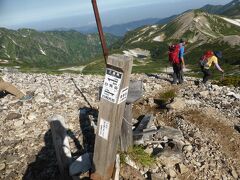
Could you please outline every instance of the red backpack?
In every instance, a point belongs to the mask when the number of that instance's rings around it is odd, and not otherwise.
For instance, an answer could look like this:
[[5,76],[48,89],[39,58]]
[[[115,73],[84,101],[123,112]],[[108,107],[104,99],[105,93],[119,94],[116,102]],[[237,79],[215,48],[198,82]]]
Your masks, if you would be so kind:
[[207,51],[206,51],[204,55],[200,58],[200,63],[203,67],[208,61],[208,59],[214,55],[214,52],[210,50],[209,50]]
[[169,60],[171,63],[178,64],[180,63],[179,57],[180,45],[178,44],[174,45],[171,45],[170,44],[168,53],[169,59]]

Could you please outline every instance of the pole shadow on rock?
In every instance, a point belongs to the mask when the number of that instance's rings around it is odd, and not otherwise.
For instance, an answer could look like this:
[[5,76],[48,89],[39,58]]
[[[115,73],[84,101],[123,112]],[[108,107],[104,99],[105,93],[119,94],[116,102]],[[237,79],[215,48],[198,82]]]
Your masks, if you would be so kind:
[[0,91],[0,99],[3,98],[9,94],[11,93],[9,93],[4,91]]
[[93,153],[94,149],[95,137],[95,130],[97,126],[98,111],[95,109],[90,108],[86,107],[84,107],[79,109],[80,113],[79,114],[79,118],[80,128],[82,132],[83,136],[83,143],[84,151],[89,153]]
[[[72,131],[62,126],[60,122],[54,121],[56,128],[57,131],[62,131],[66,132],[66,136],[65,134],[62,138],[56,137],[56,141],[54,146],[53,135],[53,134],[50,128],[46,133],[45,132],[44,139],[45,145],[39,152],[36,156],[36,157],[35,161],[29,164],[25,173],[23,177],[23,180],[68,180],[72,178],[68,175],[68,168],[71,163],[72,163],[73,159],[70,153],[70,156],[66,156],[66,149],[64,151],[64,148],[69,148],[69,147],[64,146],[65,142],[65,137],[69,137],[74,140],[73,141],[77,150],[76,154],[82,154],[83,150],[82,146],[81,145],[77,139]],[[67,177],[63,176],[61,172],[65,171],[67,175]],[[58,166],[58,161],[62,162],[63,166]],[[58,151],[55,150],[56,143],[60,145],[57,147]],[[70,149],[68,149],[69,151],[70,152]],[[59,159],[57,158],[62,157]]]
[[[171,82],[173,81],[168,78],[161,77],[160,75],[152,74],[145,74],[149,77],[154,77],[154,78],[162,80],[167,81],[171,83],[173,83]],[[168,74],[167,74],[171,79],[172,75],[171,73],[170,73]]]
[[84,100],[88,105],[91,109],[93,108],[87,98],[82,91],[77,85],[74,79],[72,77],[71,80],[73,83],[75,87],[79,92],[84,99]]

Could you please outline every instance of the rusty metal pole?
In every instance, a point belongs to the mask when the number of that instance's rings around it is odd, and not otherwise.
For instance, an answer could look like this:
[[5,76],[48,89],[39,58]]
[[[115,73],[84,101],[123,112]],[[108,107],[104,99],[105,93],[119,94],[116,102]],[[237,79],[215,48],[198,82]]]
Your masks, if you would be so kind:
[[105,60],[105,64],[107,64],[107,59],[109,54],[106,43],[102,27],[101,20],[99,14],[98,8],[97,5],[96,0],[92,0],[92,3],[94,12],[97,25],[99,35],[102,47],[104,58]]

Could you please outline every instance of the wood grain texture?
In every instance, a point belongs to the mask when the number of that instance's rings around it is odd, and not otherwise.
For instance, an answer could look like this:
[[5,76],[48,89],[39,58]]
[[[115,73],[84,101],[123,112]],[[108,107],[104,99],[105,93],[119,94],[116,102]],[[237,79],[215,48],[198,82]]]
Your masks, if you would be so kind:
[[[99,112],[98,121],[98,126],[95,141],[94,153],[93,162],[93,174],[91,175],[91,179],[98,180],[109,180],[111,177],[113,172],[115,161],[121,128],[122,122],[125,106],[126,100],[119,104],[117,103],[113,103],[101,97]],[[130,74],[131,74],[132,66],[133,61],[132,58],[121,55],[111,55],[108,59],[107,64],[107,68],[109,68],[123,73],[122,79],[119,90],[118,95],[119,96],[121,90],[129,86]],[[109,123],[109,129],[107,139],[103,138],[104,137],[99,136],[100,126],[100,121]]]

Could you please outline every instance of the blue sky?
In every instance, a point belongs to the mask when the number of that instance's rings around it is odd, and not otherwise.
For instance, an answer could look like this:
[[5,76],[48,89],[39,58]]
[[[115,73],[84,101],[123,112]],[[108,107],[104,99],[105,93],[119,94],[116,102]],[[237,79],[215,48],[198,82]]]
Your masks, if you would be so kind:
[[[43,30],[57,28],[63,28],[80,27],[94,25],[95,21],[91,4],[91,0],[0,0],[0,27],[14,28],[15,29],[25,27],[33,28]],[[232,0],[97,0],[99,9],[101,16],[103,25],[106,26],[148,18],[161,18],[166,17],[183,12],[184,11],[193,8],[198,8],[208,4],[226,4]]]

